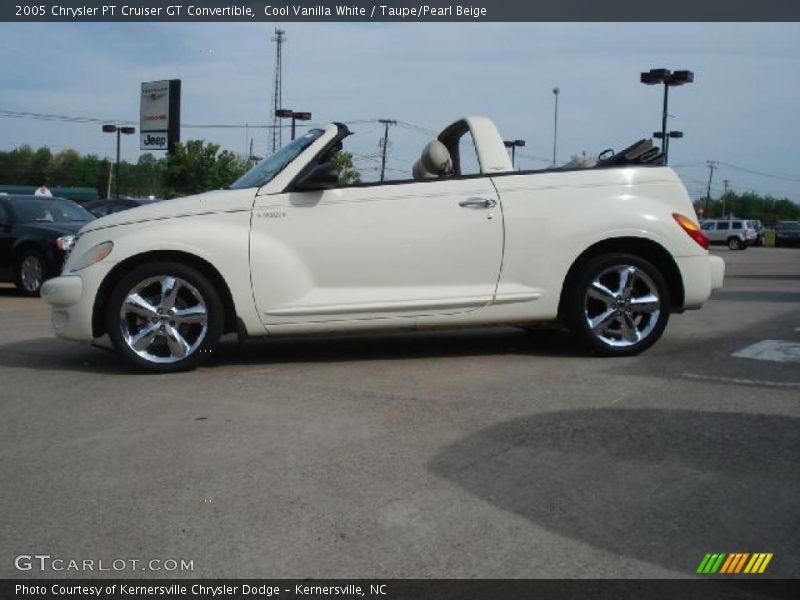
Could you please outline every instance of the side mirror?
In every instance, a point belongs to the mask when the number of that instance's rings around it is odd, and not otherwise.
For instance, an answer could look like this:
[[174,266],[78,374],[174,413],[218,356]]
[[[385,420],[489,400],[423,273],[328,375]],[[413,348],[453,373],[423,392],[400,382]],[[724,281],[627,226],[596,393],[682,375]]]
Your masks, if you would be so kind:
[[327,162],[317,166],[307,175],[296,184],[295,188],[299,191],[314,191],[332,189],[338,186],[339,176],[339,170],[333,163]]

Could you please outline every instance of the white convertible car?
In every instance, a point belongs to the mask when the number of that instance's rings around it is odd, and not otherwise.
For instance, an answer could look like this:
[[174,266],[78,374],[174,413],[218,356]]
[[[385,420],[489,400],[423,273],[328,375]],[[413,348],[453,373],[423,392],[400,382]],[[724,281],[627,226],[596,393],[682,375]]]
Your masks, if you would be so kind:
[[[724,262],[708,253],[708,241],[698,225],[685,188],[672,170],[660,165],[658,151],[644,142],[602,161],[593,168],[515,171],[495,125],[485,117],[468,117],[451,125],[425,147],[407,180],[340,185],[332,159],[350,133],[341,123],[312,130],[257,165],[227,189],[144,206],[95,220],[79,231],[61,276],[45,282],[41,294],[52,307],[52,324],[59,337],[88,342],[107,333],[118,352],[138,367],[160,372],[188,369],[210,355],[224,333],[237,332],[242,337],[457,326],[524,325],[560,319],[594,352],[611,356],[636,354],[652,345],[663,333],[670,313],[698,308],[723,281]],[[474,148],[475,173],[467,173],[465,151]]]

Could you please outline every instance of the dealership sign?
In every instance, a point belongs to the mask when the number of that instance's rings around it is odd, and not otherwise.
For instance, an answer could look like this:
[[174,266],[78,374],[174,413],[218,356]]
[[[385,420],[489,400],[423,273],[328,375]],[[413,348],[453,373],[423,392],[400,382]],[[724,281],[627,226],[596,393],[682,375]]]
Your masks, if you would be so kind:
[[145,151],[160,150],[171,150],[180,140],[180,103],[181,81],[177,79],[148,82],[142,82],[141,87],[140,116],[140,149]]

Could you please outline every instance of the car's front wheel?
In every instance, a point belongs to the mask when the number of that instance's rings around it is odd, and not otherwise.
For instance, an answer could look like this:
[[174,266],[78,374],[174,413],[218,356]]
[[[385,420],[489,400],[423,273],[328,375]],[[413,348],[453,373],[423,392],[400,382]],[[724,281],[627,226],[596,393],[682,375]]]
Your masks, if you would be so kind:
[[596,353],[607,356],[627,356],[637,354],[652,346],[661,336],[668,321],[670,309],[670,296],[668,287],[660,271],[650,262],[633,255],[623,254],[607,254],[590,259],[579,268],[568,290],[566,309],[567,324],[585,345]]
[[137,367],[154,372],[174,372],[193,368],[202,360],[208,357],[217,345],[222,334],[224,318],[224,308],[218,294],[206,276],[195,268],[177,262],[159,262],[136,267],[118,282],[109,298],[106,308],[107,331],[116,350]]

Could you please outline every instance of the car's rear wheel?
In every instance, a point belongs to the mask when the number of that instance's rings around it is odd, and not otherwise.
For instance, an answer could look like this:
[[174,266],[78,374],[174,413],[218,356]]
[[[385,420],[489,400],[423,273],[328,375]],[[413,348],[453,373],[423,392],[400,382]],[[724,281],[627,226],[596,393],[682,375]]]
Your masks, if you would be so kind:
[[741,250],[745,248],[744,243],[737,237],[729,237],[727,243],[729,250]]
[[206,276],[199,271],[182,263],[170,262],[159,262],[138,267],[122,278],[115,287],[106,306],[107,331],[117,351],[137,367],[154,372],[172,372],[190,369],[209,356],[218,343],[223,331],[224,309],[218,294]]
[[42,253],[34,249],[30,249],[22,252],[15,264],[14,269],[14,281],[17,288],[26,296],[39,296],[40,289],[46,278],[46,269],[44,257]]
[[653,345],[662,335],[669,318],[670,306],[669,289],[660,271],[648,261],[633,255],[623,254],[607,254],[590,259],[580,267],[568,290],[569,295],[566,306],[567,325],[591,351],[606,356],[626,356],[638,354]]

